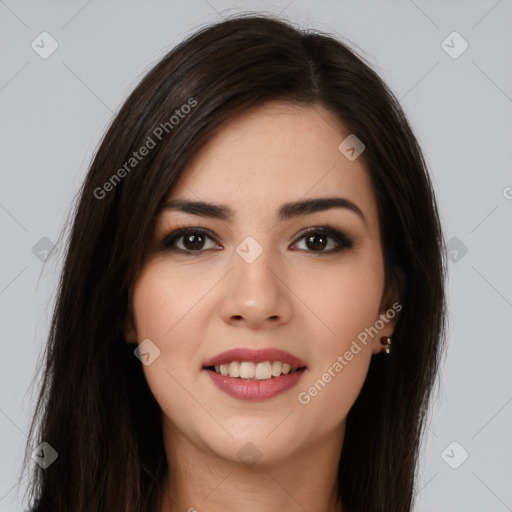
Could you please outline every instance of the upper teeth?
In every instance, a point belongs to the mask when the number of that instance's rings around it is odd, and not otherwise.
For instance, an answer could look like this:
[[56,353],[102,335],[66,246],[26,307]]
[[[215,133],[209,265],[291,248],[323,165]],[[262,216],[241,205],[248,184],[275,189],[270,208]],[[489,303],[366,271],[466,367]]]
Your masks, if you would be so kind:
[[231,362],[215,366],[215,371],[225,376],[228,376],[236,378],[265,380],[273,377],[277,377],[281,375],[295,372],[297,368],[287,363],[283,363],[280,361],[267,361],[258,363],[233,361]]

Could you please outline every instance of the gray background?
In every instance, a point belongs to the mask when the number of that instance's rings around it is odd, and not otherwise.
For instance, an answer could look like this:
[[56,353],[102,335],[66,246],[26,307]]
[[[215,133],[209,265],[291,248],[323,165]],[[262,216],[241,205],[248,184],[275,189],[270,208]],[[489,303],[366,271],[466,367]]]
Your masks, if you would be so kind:
[[[63,248],[59,243],[43,267],[44,251],[56,243],[99,138],[123,100],[144,74],[165,52],[200,25],[238,11],[257,10],[279,13],[295,21],[345,37],[361,48],[398,97],[422,145],[436,189],[446,238],[450,246],[449,280],[450,324],[447,353],[423,453],[417,511],[476,511],[497,512],[512,510],[512,436],[512,393],[510,320],[512,316],[511,230],[512,208],[512,125],[512,0],[452,1],[288,1],[282,2],[207,0],[181,2],[145,1],[85,1],[49,2],[0,0],[0,67],[1,149],[0,228],[2,244],[0,259],[0,310],[2,330],[0,405],[0,512],[24,509],[15,486],[35,397],[29,389],[47,334]],[[58,49],[44,60],[30,45],[45,30],[58,42]],[[460,56],[465,39],[470,46]]]

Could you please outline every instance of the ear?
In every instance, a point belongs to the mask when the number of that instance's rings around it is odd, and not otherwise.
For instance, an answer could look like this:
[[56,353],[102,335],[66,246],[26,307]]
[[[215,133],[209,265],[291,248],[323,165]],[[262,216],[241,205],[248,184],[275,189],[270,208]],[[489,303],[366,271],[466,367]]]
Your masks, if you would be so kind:
[[379,316],[376,320],[374,328],[377,332],[373,339],[372,348],[372,353],[377,354],[383,351],[383,346],[381,343],[381,337],[392,337],[397,323],[402,306],[401,301],[404,295],[405,287],[405,274],[401,268],[395,266],[383,292],[379,309]]

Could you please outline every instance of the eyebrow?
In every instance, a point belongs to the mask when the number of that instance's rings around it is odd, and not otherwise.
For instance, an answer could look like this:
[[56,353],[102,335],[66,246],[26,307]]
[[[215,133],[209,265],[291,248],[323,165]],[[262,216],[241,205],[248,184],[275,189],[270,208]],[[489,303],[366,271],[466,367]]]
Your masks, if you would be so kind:
[[[357,214],[366,226],[366,219],[361,209],[354,203],[348,199],[341,197],[322,197],[286,203],[279,208],[278,215],[280,220],[287,220],[296,217],[334,208],[342,208],[347,209]],[[175,210],[203,217],[215,218],[223,220],[229,220],[234,217],[235,213],[232,209],[225,205],[211,203],[200,201],[192,201],[181,199],[174,199],[165,203],[162,207],[162,211],[167,210]]]

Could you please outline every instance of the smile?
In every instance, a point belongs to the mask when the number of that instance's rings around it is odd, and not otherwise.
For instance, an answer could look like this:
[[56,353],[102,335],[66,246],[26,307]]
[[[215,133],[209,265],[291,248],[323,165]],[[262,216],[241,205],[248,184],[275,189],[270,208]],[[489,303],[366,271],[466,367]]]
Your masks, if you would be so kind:
[[240,347],[223,352],[205,362],[202,369],[209,377],[219,390],[234,398],[241,400],[264,400],[272,398],[294,387],[299,381],[307,368],[306,363],[301,359],[283,350],[275,348],[257,348]]

